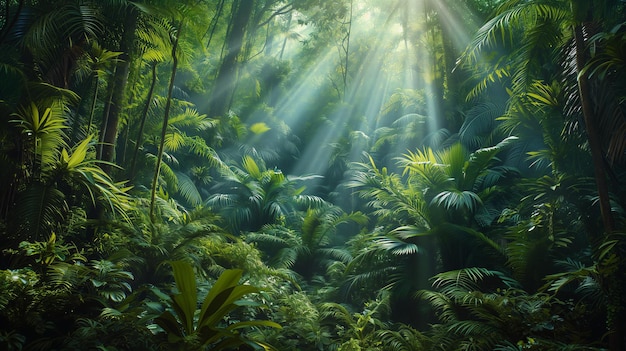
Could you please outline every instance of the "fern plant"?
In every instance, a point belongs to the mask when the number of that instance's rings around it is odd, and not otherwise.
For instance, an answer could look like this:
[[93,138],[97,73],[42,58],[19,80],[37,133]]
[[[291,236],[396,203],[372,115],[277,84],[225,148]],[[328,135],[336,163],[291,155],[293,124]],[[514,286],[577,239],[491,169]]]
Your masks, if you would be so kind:
[[595,335],[590,334],[589,320],[585,321],[591,314],[580,305],[576,305],[571,301],[563,301],[552,295],[541,292],[530,294],[520,289],[519,283],[502,272],[475,267],[441,273],[432,278],[434,290],[423,290],[417,295],[429,302],[435,309],[441,323],[432,329],[432,341],[446,350],[478,350],[502,348],[510,344],[522,346],[522,349],[552,350],[555,345],[570,345],[576,349],[584,349],[593,347]]
[[268,169],[263,160],[258,160],[250,156],[244,156],[241,162],[241,167],[235,166],[221,169],[221,180],[215,183],[212,194],[205,203],[220,213],[227,222],[228,228],[236,234],[246,231],[258,231],[264,224],[280,224],[288,216],[299,208],[318,207],[324,205],[325,201],[318,196],[304,194],[305,187],[301,185],[308,180],[318,177],[289,177],[277,169]]
[[333,240],[343,225],[353,223],[363,225],[368,218],[358,212],[348,214],[338,207],[329,205],[314,209],[309,209],[303,215],[292,214],[290,222],[293,229],[278,225],[264,225],[259,232],[246,234],[246,240],[254,242],[268,255],[268,261],[273,267],[291,269],[303,276],[308,282],[315,274],[322,274],[336,261],[348,264],[352,257],[347,251],[332,245]]

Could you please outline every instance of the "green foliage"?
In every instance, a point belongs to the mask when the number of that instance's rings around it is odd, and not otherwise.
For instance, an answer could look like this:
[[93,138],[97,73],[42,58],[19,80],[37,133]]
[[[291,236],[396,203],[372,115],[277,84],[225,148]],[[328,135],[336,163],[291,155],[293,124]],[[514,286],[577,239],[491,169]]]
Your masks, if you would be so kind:
[[[609,172],[611,213],[623,227],[624,87],[624,4],[616,1],[517,0],[497,1],[295,1],[67,1],[4,1],[0,35],[0,147],[0,234],[2,241],[0,281],[0,350],[93,349],[107,350],[224,349],[343,350],[596,350],[616,342],[624,309],[624,232],[619,229],[603,235],[589,160],[590,143],[582,128],[594,125],[601,129],[600,161]],[[588,80],[594,121],[582,123],[583,94],[578,82]],[[454,67],[472,23],[495,8]],[[584,34],[577,53],[573,28]],[[305,177],[303,168],[322,175]],[[212,286],[203,280],[219,276]]]
[[344,341],[340,343],[338,350],[382,350],[382,343],[379,339],[379,332],[388,329],[387,324],[383,321],[389,311],[389,294],[383,294],[377,300],[366,303],[362,312],[352,312],[348,306],[335,303],[322,303],[319,308],[321,321],[333,331],[333,337]]
[[[125,299],[131,290],[130,281],[133,275],[119,265],[106,260],[92,261],[85,265],[84,258],[77,254],[69,255],[67,247],[52,240],[46,243],[26,243],[22,245],[28,254],[44,260],[39,262],[43,271],[41,275],[30,269],[22,269],[10,271],[3,271],[0,290],[4,298],[0,300],[2,311],[0,318],[1,324],[13,326],[8,331],[9,341],[15,344],[18,339],[24,348],[41,349],[71,347],[72,342],[81,339],[76,333],[73,338],[66,337],[73,331],[75,320],[83,316],[97,317],[103,307],[118,303]],[[66,311],[74,311],[70,316]]]
[[311,301],[309,295],[303,292],[291,292],[289,293],[281,293],[274,301],[272,319],[282,325],[282,329],[264,329],[263,333],[267,341],[278,349],[287,351],[327,349],[332,343],[330,332],[321,326],[320,321],[320,314],[318,308]]
[[97,246],[99,251],[130,264],[139,285],[166,282],[171,273],[167,261],[186,259],[199,269],[202,274],[206,276],[210,268],[208,260],[216,254],[206,249],[206,241],[222,243],[226,241],[225,234],[222,228],[217,225],[218,217],[206,208],[197,208],[192,211],[185,211],[174,201],[157,201],[157,212],[163,220],[155,222],[150,221],[147,211],[147,199],[136,199],[135,206],[136,210],[129,212],[130,223],[119,227],[113,226],[101,230],[96,239]]
[[99,165],[105,163],[88,158],[87,155],[91,140],[91,136],[85,139],[75,146],[70,155],[66,149],[62,149],[60,159],[56,165],[50,170],[52,179],[56,181],[62,181],[74,186],[81,186],[88,194],[93,205],[100,201],[109,208],[112,214],[120,215],[123,219],[128,220],[126,212],[129,208],[129,200],[127,192],[132,188],[124,186],[125,182],[119,182],[115,183],[111,178]]
[[493,147],[483,148],[470,153],[459,143],[439,152],[428,149],[408,152],[398,162],[404,168],[405,180],[384,168],[379,170],[371,157],[369,164],[360,163],[348,186],[356,188],[360,196],[367,199],[379,223],[386,226],[387,233],[375,238],[374,244],[377,248],[363,250],[355,258],[359,265],[385,254],[392,255],[393,269],[383,260],[372,261],[382,263],[380,268],[371,267],[358,273],[354,269],[357,265],[351,267],[351,286],[367,277],[386,277],[384,286],[402,286],[406,293],[423,283],[409,277],[427,274],[422,268],[422,273],[413,272],[419,264],[434,270],[434,263],[428,261],[427,255],[433,255],[436,249],[441,256],[443,269],[462,267],[475,257],[472,250],[482,250],[502,261],[503,255],[500,245],[481,231],[480,226],[490,226],[496,219],[493,209],[499,204],[497,185],[516,172],[513,168],[497,165],[496,155],[517,138],[509,137]]
[[132,273],[121,269],[122,268],[112,262],[105,260],[99,260],[97,261],[92,261],[90,265],[92,266],[90,281],[97,293],[99,295],[105,299],[115,302],[120,302],[127,297],[127,293],[133,291],[128,281],[134,279]]
[[401,351],[422,350],[428,350],[433,349],[431,342],[427,336],[412,327],[405,325],[400,325],[397,329],[383,330],[378,331],[378,335],[381,340],[385,350]]
[[15,207],[15,213],[19,224],[16,231],[19,239],[28,239],[37,240],[42,238],[48,233],[53,233],[60,230],[59,225],[65,221],[65,215],[68,210],[65,195],[60,190],[38,182],[29,184],[29,186],[18,193],[17,197],[18,201]]
[[[51,233],[50,237],[47,242],[28,242],[24,241],[20,243],[19,248],[24,251],[24,256],[35,256],[35,262],[42,267],[43,272],[56,261],[83,261],[87,259],[76,251],[78,251],[75,245],[67,245],[58,240],[54,233]],[[72,249],[77,252],[72,253],[71,253]]]
[[537,289],[544,284],[543,280],[546,275],[551,274],[559,270],[554,264],[559,260],[566,260],[587,255],[579,252],[588,246],[588,240],[583,236],[584,230],[584,214],[579,212],[581,207],[580,198],[593,191],[588,179],[580,178],[576,179],[563,174],[552,176],[545,176],[529,180],[524,180],[519,183],[520,190],[524,195],[515,209],[508,209],[502,213],[499,222],[507,224],[504,236],[509,240],[506,248],[508,265],[512,270],[512,275],[531,291]]
[[168,342],[173,343],[181,343],[192,349],[209,346],[217,351],[245,344],[260,347],[267,350],[273,348],[259,341],[250,340],[240,333],[238,329],[263,326],[267,327],[280,328],[279,324],[269,321],[255,320],[230,323],[225,326],[221,325],[222,321],[230,312],[239,307],[240,299],[245,295],[258,292],[258,289],[248,285],[238,285],[242,274],[242,270],[227,270],[222,273],[205,298],[199,311],[197,321],[195,317],[197,308],[197,291],[195,277],[192,267],[184,261],[174,261],[170,263],[173,269],[178,293],[171,296],[171,307],[176,315],[167,310],[154,321],[168,333]]
[[29,106],[20,108],[13,116],[20,118],[13,121],[31,141],[31,147],[29,151],[33,154],[33,158],[35,163],[35,172],[44,167],[52,163],[58,156],[59,149],[64,146],[64,136],[63,129],[68,128],[64,125],[66,121],[63,115],[64,106],[58,103],[40,108],[35,102],[31,102]]
[[14,331],[10,331],[8,332],[2,331],[0,335],[0,346],[1,344],[5,350],[10,351],[15,351],[22,350],[25,339],[24,335],[19,334]]
[[421,291],[418,295],[433,305],[442,324],[433,327],[432,341],[443,349],[450,350],[507,349],[508,345],[519,345],[520,349],[555,350],[569,345],[575,349],[593,349],[584,318],[592,317],[583,305],[575,305],[571,302],[563,301],[544,293],[529,294],[517,288],[518,283],[501,272],[487,270],[482,268],[467,268],[461,270],[441,273],[434,277],[433,282],[436,291]]
[[300,207],[319,207],[325,202],[317,196],[303,194],[304,187],[297,187],[302,183],[311,178],[305,177],[287,177],[278,169],[267,169],[264,163],[249,156],[244,156],[241,163],[241,168],[232,165],[229,169],[221,169],[223,180],[215,185],[215,193],[206,201],[209,206],[217,209],[225,217],[229,228],[236,233],[244,231],[256,231],[266,224],[278,224],[293,211]]
[[362,225],[366,224],[367,218],[359,212],[347,214],[338,207],[328,205],[320,208],[309,209],[302,215],[292,215],[293,219],[289,218],[293,229],[276,225],[264,225],[259,232],[251,233],[246,235],[246,240],[256,242],[263,251],[267,254],[270,265],[277,268],[289,268],[301,275],[309,282],[314,275],[323,274],[333,263],[338,261],[348,265],[352,257],[347,251],[337,247],[333,247],[332,243],[340,229],[351,223]]

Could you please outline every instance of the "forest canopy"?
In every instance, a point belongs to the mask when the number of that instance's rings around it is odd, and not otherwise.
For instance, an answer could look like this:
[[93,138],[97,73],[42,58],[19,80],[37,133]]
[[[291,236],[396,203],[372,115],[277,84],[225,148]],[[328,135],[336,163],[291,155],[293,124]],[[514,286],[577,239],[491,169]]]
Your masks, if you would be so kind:
[[0,350],[441,350],[626,350],[626,2],[612,0],[2,0],[0,10]]

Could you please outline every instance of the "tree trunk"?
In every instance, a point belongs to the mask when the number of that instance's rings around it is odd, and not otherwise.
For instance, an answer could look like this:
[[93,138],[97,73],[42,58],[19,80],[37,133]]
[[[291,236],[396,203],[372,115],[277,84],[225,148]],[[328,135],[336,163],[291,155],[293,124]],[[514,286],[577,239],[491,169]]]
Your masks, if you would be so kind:
[[241,0],[233,3],[232,14],[233,18],[232,25],[227,37],[227,45],[226,52],[218,73],[214,86],[209,109],[209,116],[224,116],[228,111],[229,107],[229,103],[232,99],[235,86],[234,82],[237,80],[238,63],[243,46],[246,31],[252,12],[254,2],[250,0],[247,1]]
[[[459,126],[463,118],[454,110],[460,107],[459,90],[459,82],[458,71],[455,70],[456,65],[456,61],[460,54],[455,47],[453,40],[453,34],[454,30],[447,21],[454,21],[460,24],[461,17],[457,15],[456,7],[451,4],[445,4],[441,6],[447,6],[451,13],[454,17],[447,20],[439,20],[439,25],[441,32],[444,65],[443,69],[444,75],[442,78],[442,93],[440,106],[442,115],[446,118],[447,127],[451,130],[455,130]],[[440,12],[438,16],[444,16]]]
[[157,62],[151,62],[151,72],[152,74],[151,83],[145,105],[143,109],[141,117],[140,124],[137,136],[136,143],[131,161],[130,170],[130,174],[129,176],[131,180],[134,179],[136,171],[136,165],[139,148],[141,147],[142,138],[146,120],[153,97],[157,79]]
[[160,177],[160,172],[163,154],[164,150],[165,138],[169,121],[169,117],[174,83],[177,71],[178,62],[177,55],[177,48],[182,29],[182,22],[174,40],[171,53],[172,59],[172,69],[168,89],[168,93],[165,107],[163,123],[162,126],[160,143],[158,151],[154,175],[152,182],[151,189],[150,212],[150,218],[153,223],[155,219],[154,208],[155,210],[156,191],[159,175]]
[[349,18],[347,24],[347,29],[346,34],[342,43],[342,47],[345,55],[342,73],[343,87],[343,98],[345,102],[348,81],[349,67],[350,43],[352,26],[353,18],[353,0],[350,0],[349,14]]
[[88,124],[86,132],[87,135],[90,135],[93,122],[93,118],[97,102],[98,94],[98,89],[99,77],[97,73],[96,72],[93,76],[94,82],[94,86],[93,91],[92,100],[90,108]]
[[217,6],[217,8],[216,13],[211,22],[211,27],[209,36],[207,42],[206,47],[209,48],[219,21],[219,17],[221,16],[223,9],[225,0],[220,0]]
[[[594,234],[589,238],[593,248],[597,248],[607,236],[615,231],[615,223],[611,210],[608,184],[601,142],[598,130],[597,130],[595,113],[591,97],[591,89],[586,72],[581,73],[587,62],[587,56],[585,48],[584,28],[582,24],[576,24],[574,30],[577,70],[579,74],[578,81],[579,93],[586,130],[594,168],[594,176],[598,193],[601,215],[604,228],[605,236]],[[607,296],[608,303],[607,308],[607,326],[609,338],[609,351],[626,351],[624,317],[625,311],[623,293],[621,289],[623,282],[620,269],[612,269],[615,267],[605,267],[601,260],[598,264],[598,270],[600,277],[600,283]]]
[[[586,65],[587,59],[586,60],[585,42],[582,25],[575,25],[574,30],[576,53],[576,60],[577,70],[579,74],[578,83],[578,88],[586,130],[594,168],[594,176],[598,192],[601,214],[605,232],[610,233],[614,231],[614,223],[609,200],[609,193],[601,142],[595,121],[593,104],[591,98],[591,92],[587,75],[580,73]],[[601,238],[594,238],[596,241]]]
[[[114,162],[119,122],[124,103],[125,94],[130,68],[132,50],[134,46],[135,32],[137,25],[138,16],[137,11],[133,6],[128,6],[124,23],[124,32],[120,43],[121,59],[117,66],[112,83],[112,92],[111,97],[104,109],[103,121],[101,139],[102,144],[101,148],[100,159],[107,162]],[[106,171],[111,171],[109,166],[103,165],[102,168]]]
[[289,37],[289,33],[291,26],[293,15],[294,14],[290,13],[289,16],[286,27],[285,34],[286,34],[283,40],[279,56],[279,60],[282,60],[283,58],[287,42]]

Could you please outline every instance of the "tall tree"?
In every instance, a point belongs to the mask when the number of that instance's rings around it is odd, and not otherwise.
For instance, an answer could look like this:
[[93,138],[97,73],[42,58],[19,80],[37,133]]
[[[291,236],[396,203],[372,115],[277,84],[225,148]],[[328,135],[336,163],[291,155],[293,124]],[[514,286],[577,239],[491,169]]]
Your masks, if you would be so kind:
[[209,110],[210,116],[224,116],[228,111],[233,95],[238,72],[238,63],[241,62],[241,56],[244,43],[245,37],[250,21],[255,2],[251,1],[235,0],[232,5],[231,10],[232,15],[226,38],[225,48],[226,52],[220,66],[211,97]]
[[120,7],[113,6],[109,17],[122,20],[112,26],[121,30],[121,36],[118,43],[118,51],[121,52],[119,62],[115,67],[113,79],[109,83],[108,95],[103,112],[100,136],[101,147],[99,151],[99,159],[108,162],[113,162],[115,157],[115,152],[121,115],[125,104],[126,91],[131,64],[135,57],[135,44],[137,24],[139,19],[139,9],[135,6],[126,2]]
[[183,21],[181,20],[176,27],[177,27],[177,32],[173,33],[171,54],[172,58],[172,63],[171,74],[168,87],[164,116],[162,124],[160,143],[157,153],[157,160],[151,188],[150,213],[150,217],[154,222],[154,213],[157,184],[161,169],[161,164],[163,156],[166,134],[169,120],[174,84],[178,66],[178,55],[177,50],[180,37],[183,27]]

